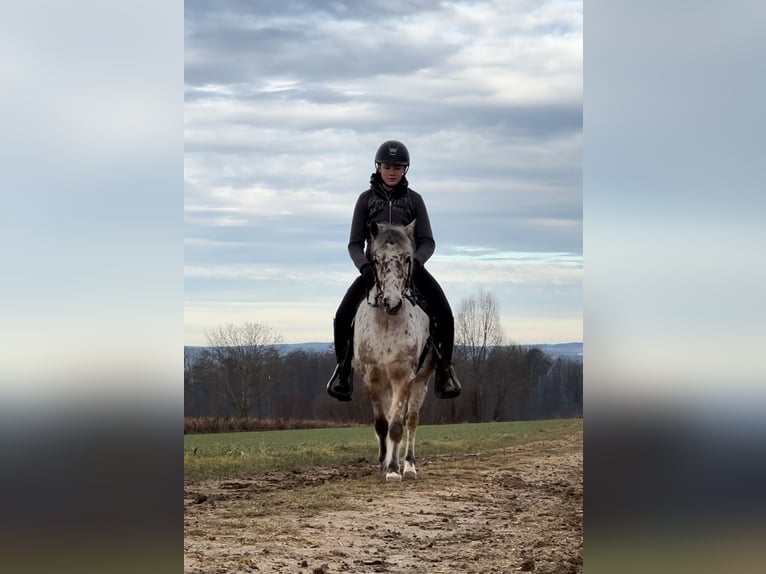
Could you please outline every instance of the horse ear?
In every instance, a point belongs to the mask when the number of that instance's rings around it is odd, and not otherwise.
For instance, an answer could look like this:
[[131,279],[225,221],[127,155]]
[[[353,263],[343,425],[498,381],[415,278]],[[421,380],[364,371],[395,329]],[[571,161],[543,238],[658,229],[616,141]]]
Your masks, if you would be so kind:
[[371,237],[374,237],[373,238],[377,236],[379,231],[378,223],[376,221],[372,221],[370,225],[370,229]]
[[409,238],[414,240],[415,232],[414,233],[415,228],[416,220],[414,220],[404,228],[406,233]]

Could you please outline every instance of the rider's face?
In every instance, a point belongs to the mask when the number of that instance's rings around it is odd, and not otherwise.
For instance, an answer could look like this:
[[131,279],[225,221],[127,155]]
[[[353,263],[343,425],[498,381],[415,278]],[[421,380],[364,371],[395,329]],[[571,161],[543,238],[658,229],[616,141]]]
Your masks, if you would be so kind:
[[380,166],[380,171],[383,182],[390,186],[396,186],[401,180],[405,171],[405,166],[399,165],[391,165],[383,163]]

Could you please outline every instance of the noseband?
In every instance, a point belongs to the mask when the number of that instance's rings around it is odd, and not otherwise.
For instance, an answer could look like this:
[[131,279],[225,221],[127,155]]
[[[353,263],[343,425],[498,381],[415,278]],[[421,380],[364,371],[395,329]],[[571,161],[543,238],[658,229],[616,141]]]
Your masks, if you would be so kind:
[[[372,265],[375,281],[375,289],[376,293],[374,298],[371,302],[368,291],[367,300],[368,304],[374,307],[382,305],[383,293],[382,285],[379,277],[375,258],[373,257]],[[406,275],[402,292],[402,297],[409,300],[414,303],[414,297],[412,293],[412,259],[410,256]]]

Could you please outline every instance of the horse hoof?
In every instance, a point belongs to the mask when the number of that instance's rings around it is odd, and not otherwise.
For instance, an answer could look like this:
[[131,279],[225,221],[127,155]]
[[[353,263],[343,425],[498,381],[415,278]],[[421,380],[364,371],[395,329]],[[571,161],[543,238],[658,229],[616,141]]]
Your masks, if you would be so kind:
[[402,477],[399,473],[393,472],[388,472],[385,477],[386,482],[401,482],[402,478]]
[[406,461],[404,465],[404,470],[403,474],[404,478],[410,479],[414,479],[417,477],[417,473],[415,465],[411,461]]

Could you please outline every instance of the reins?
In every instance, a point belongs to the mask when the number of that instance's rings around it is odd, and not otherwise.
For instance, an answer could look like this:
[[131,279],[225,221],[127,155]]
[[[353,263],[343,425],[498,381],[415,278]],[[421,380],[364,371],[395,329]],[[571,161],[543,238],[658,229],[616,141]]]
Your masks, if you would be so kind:
[[[416,305],[416,298],[414,294],[412,274],[413,264],[412,258],[410,258],[404,283],[404,287],[402,291],[402,297],[410,301],[411,304]],[[376,266],[373,257],[372,266],[375,281],[374,285],[376,292],[375,298],[370,302],[370,290],[367,295],[367,302],[370,306],[377,307],[380,305],[383,297],[383,293],[382,286],[380,282]]]

